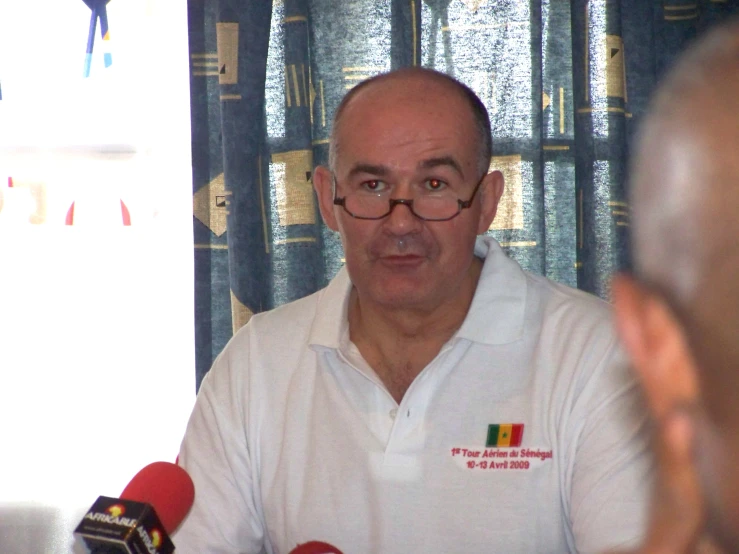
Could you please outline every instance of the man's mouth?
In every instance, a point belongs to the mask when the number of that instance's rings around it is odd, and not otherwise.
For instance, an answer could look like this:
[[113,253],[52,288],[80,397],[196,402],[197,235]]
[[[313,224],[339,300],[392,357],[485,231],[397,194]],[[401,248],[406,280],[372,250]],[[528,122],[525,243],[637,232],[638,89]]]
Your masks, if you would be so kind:
[[413,253],[388,253],[380,256],[380,261],[388,265],[403,266],[415,266],[420,264],[425,258],[425,256]]

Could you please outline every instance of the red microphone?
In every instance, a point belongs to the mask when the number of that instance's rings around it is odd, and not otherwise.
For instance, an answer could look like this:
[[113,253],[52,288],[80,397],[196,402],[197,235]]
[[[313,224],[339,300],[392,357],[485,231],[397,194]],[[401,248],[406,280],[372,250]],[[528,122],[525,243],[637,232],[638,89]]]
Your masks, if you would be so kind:
[[155,510],[161,522],[168,534],[172,534],[186,516],[194,501],[194,486],[192,480],[185,470],[178,465],[166,462],[155,462],[141,469],[124,489],[121,495],[121,499],[150,504]]
[[194,501],[194,485],[187,472],[176,464],[165,462],[155,462],[140,470],[125,488],[120,498],[99,497],[77,527],[75,533],[81,537],[92,553],[119,554],[138,552],[153,554],[171,554],[175,549],[169,537],[187,514]]

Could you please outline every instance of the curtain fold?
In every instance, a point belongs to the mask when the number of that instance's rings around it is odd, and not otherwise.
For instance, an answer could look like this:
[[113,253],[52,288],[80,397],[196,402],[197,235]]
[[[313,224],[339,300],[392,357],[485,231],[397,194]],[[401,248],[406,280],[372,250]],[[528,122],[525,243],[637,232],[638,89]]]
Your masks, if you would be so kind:
[[628,240],[629,212],[625,191],[630,143],[656,83],[673,61],[699,34],[739,11],[739,0],[349,0],[285,0],[242,2],[235,0],[189,0],[196,282],[197,386],[233,332],[255,314],[310,294],[325,285],[344,263],[340,238],[322,224],[310,183],[314,165],[327,163],[331,118],[343,95],[364,78],[393,69],[418,65],[446,72],[468,85],[479,95],[491,114],[494,148],[491,167],[502,170],[507,186],[495,223],[489,232],[527,269],[608,299],[611,272],[629,265]]

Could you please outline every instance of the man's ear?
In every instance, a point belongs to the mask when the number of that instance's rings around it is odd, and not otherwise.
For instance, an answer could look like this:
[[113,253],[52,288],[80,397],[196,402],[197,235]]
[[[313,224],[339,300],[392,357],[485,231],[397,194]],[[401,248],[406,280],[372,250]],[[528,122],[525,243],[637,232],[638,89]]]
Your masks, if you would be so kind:
[[338,225],[335,217],[333,199],[334,195],[332,177],[330,170],[324,166],[317,166],[313,173],[313,184],[316,192],[320,210],[323,220],[330,229],[334,231],[338,231]]
[[485,175],[481,184],[480,194],[482,207],[478,225],[477,234],[482,234],[489,230],[496,215],[498,206],[504,190],[504,178],[502,173],[496,170]]
[[652,416],[659,421],[675,410],[685,406],[692,406],[698,403],[699,392],[696,367],[681,325],[663,299],[647,290],[632,278],[623,274],[615,277],[612,286],[617,328],[621,339],[644,391]]

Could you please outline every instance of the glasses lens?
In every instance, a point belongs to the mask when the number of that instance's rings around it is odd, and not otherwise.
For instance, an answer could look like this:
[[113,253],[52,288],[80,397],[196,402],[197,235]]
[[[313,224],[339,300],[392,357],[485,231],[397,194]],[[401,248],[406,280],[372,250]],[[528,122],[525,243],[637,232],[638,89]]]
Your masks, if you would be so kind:
[[377,218],[382,217],[389,212],[389,201],[387,196],[366,194],[350,194],[346,196],[344,201],[345,209],[356,217],[373,218]]
[[414,200],[414,211],[417,216],[423,219],[430,220],[444,220],[455,216],[459,211],[459,203],[456,197],[450,196],[422,196]]

